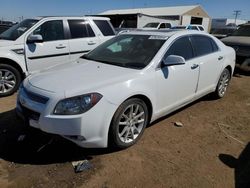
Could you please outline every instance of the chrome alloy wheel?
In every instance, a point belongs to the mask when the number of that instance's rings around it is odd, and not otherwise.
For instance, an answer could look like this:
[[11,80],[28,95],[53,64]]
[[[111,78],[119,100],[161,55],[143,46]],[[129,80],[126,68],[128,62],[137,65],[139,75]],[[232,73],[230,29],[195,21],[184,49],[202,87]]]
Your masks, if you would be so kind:
[[139,104],[131,104],[125,109],[120,117],[119,123],[118,126],[118,135],[120,140],[124,143],[130,143],[134,141],[141,133],[143,129],[145,121],[146,116],[143,107]]
[[16,83],[16,79],[15,75],[11,71],[4,69],[0,69],[0,93],[6,93],[10,91],[15,87]]
[[223,97],[224,96],[226,91],[229,84],[230,78],[230,73],[226,68],[223,72],[221,77],[219,81],[218,89],[218,93],[220,97]]

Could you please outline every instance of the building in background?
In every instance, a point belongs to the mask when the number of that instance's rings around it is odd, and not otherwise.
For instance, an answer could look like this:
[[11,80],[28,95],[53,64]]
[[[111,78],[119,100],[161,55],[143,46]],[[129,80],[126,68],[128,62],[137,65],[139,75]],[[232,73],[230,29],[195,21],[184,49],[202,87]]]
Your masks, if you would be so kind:
[[166,20],[170,21],[176,25],[180,25],[199,24],[203,26],[206,31],[210,30],[211,19],[205,10],[199,5],[195,5],[191,6],[180,6],[170,7],[148,8],[129,9],[115,10],[109,10],[99,14],[99,16],[105,16],[110,18],[112,23],[116,27],[120,27],[122,26],[128,28],[141,28],[145,25],[150,22],[157,21],[161,22]]
[[249,21],[245,20],[236,19],[219,18],[215,18],[211,20],[213,21],[212,22],[211,27],[214,28],[220,28],[228,26],[236,26],[247,23]]

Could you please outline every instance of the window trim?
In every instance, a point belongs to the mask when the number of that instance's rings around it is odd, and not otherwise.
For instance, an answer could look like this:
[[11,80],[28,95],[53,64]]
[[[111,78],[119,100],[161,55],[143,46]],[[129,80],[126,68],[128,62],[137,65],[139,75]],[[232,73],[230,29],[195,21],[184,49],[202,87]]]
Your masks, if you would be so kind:
[[194,57],[187,60],[185,60],[185,62],[189,62],[191,60],[202,57],[208,55],[210,55],[208,54],[200,56],[195,56],[195,52],[194,47],[192,43],[191,38],[193,36],[204,36],[210,39],[210,43],[212,39],[213,42],[214,40],[214,42],[218,48],[218,50],[211,53],[210,54],[220,52],[221,50],[219,46],[217,44],[212,37],[206,35],[198,34],[186,34],[188,35],[180,36],[178,37],[173,40],[168,46],[164,52],[162,58],[161,56],[159,63],[158,61],[158,66],[157,64],[155,71],[156,69],[156,71],[161,69],[161,64],[166,53],[173,44],[175,42],[179,39],[184,37],[188,37],[191,44],[194,56]]
[[[93,38],[97,37],[95,32],[89,21],[84,19],[67,19],[65,20],[67,23],[67,30],[69,38],[67,39],[71,40],[75,40],[84,39]],[[71,33],[69,21],[78,21],[81,20],[86,24],[90,24],[89,25],[93,32],[95,36],[89,36],[89,32],[87,27],[86,26],[86,25],[85,26],[87,33],[87,37],[72,38],[72,34]]]
[[[116,32],[113,27],[110,21],[108,20],[97,19],[93,19],[93,21],[95,25],[100,32],[101,35],[102,33],[102,36],[107,37],[116,36]],[[102,31],[96,23],[96,21],[103,21],[107,23],[108,23],[108,24],[113,32],[113,35],[104,35]]]
[[32,30],[27,36],[28,36],[26,40],[27,42],[28,37],[33,34],[35,30],[42,26],[44,24],[48,22],[57,21],[62,21],[63,26],[64,38],[64,39],[55,40],[49,41],[43,41],[43,43],[48,43],[58,41],[63,41],[68,40],[66,29],[65,25],[66,26],[64,21],[66,20],[62,19],[56,19],[54,20],[47,20],[42,23]]
[[219,46],[217,44],[210,36],[197,34],[192,34],[191,36],[190,34],[190,39],[192,46],[194,46],[192,41],[192,37],[195,36],[199,36],[204,37],[209,39],[211,45],[213,50],[214,50],[214,48],[212,44],[212,40],[214,42],[218,49],[219,50],[213,51],[213,52],[201,55],[196,55],[196,52],[194,47],[193,47],[195,55],[194,59],[195,58],[199,58],[202,57],[215,53],[219,52],[220,50]]

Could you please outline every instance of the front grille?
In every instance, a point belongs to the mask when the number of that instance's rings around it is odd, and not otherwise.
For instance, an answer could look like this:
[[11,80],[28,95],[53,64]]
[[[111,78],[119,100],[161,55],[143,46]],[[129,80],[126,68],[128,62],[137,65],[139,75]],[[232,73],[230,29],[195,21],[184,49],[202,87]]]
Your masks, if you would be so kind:
[[23,91],[27,96],[30,100],[40,103],[45,104],[48,102],[49,98],[42,96],[38,94],[36,94],[32,92],[29,91],[23,87],[24,88],[21,88]]
[[19,102],[19,104],[22,110],[22,112],[25,118],[30,119],[37,121],[38,121],[40,117],[40,113],[36,112],[25,107]]

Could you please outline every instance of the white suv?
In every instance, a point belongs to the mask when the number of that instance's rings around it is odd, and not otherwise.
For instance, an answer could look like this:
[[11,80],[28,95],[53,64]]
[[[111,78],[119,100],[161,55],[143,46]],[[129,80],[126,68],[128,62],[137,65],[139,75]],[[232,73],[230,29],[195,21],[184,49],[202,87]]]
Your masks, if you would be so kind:
[[13,94],[18,88],[22,80],[28,75],[51,67],[60,64],[74,61],[84,54],[93,49],[101,43],[111,38],[116,34],[108,18],[98,17],[40,17],[33,19],[27,19],[20,23],[12,27],[0,35],[0,97]]

